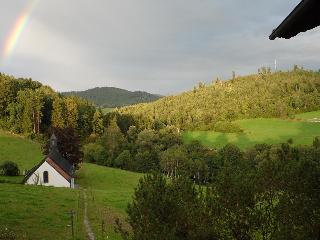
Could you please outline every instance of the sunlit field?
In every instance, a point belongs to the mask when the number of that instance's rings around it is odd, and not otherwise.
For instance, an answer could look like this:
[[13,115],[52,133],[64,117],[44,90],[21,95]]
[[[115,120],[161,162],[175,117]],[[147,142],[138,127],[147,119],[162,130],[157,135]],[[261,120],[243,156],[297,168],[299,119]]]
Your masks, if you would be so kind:
[[312,119],[319,117],[320,119],[320,111],[319,111],[296,115],[295,119],[289,119],[285,120],[281,119],[266,119],[262,118],[254,119],[240,120],[235,122],[245,131],[242,133],[222,133],[211,131],[186,131],[183,135],[184,142],[189,142],[195,140],[197,140],[207,146],[220,148],[228,143],[232,143],[243,149],[254,145],[260,143],[276,144],[286,142],[290,139],[292,139],[294,145],[311,145],[315,137],[320,136],[320,122],[312,122]]

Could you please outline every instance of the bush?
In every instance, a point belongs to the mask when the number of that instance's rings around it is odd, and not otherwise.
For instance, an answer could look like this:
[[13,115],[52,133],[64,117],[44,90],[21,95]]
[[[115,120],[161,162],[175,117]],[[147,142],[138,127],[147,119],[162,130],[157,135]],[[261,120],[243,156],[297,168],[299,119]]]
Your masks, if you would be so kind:
[[104,165],[105,160],[107,159],[107,155],[105,150],[104,147],[99,144],[93,143],[89,143],[83,146],[84,160],[86,162],[92,163],[96,163],[100,165]]
[[3,175],[8,176],[18,176],[20,172],[17,164],[11,161],[8,161],[6,162],[1,165],[0,166],[0,171]]
[[318,137],[316,137],[313,142],[313,147],[316,148],[320,148],[320,136]]
[[232,122],[224,121],[219,121],[214,125],[213,130],[217,132],[228,133],[241,133],[244,131],[238,125]]
[[1,227],[0,225],[0,240],[13,240],[17,239],[16,236],[16,234],[11,230],[5,227]]
[[125,169],[129,170],[133,168],[133,165],[132,158],[131,154],[129,150],[124,150],[123,152],[118,155],[118,156],[114,161],[114,166],[118,168]]

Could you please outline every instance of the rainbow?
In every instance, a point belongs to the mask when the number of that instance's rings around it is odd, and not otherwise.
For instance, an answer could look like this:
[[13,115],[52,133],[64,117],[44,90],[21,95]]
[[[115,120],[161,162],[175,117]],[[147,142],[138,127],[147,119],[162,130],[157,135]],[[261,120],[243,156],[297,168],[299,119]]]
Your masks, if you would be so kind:
[[26,26],[34,9],[37,4],[39,0],[31,0],[24,9],[17,19],[12,29],[8,35],[5,42],[3,49],[3,59],[7,59],[12,53],[17,44],[18,40]]

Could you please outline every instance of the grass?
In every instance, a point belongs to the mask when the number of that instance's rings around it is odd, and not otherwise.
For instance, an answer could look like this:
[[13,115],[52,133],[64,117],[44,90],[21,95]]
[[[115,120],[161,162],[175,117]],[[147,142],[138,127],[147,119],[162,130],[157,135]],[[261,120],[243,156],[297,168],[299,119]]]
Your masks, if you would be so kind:
[[190,142],[194,140],[197,140],[207,146],[220,148],[228,143],[232,143],[243,149],[254,145],[260,143],[276,144],[285,142],[289,139],[293,139],[295,145],[311,145],[315,137],[320,136],[320,123],[308,121],[312,118],[319,116],[320,111],[297,115],[294,119],[289,120],[277,119],[266,119],[262,118],[258,119],[251,119],[235,121],[244,131],[244,133],[236,134],[238,133],[222,133],[211,131],[187,131],[183,133],[183,140],[186,142]]
[[85,239],[82,221],[83,211],[81,201],[79,198],[79,192],[71,189],[21,185],[15,184],[2,184],[0,186],[0,227],[7,227],[18,235],[17,239],[47,240],[66,239],[71,239],[70,218],[68,212],[72,209],[76,211],[75,226],[76,239]]
[[[7,228],[14,232],[18,235],[17,239],[47,240],[66,239],[71,239],[70,215],[67,213],[73,208],[76,212],[76,239],[85,239],[85,234],[83,226],[83,201],[78,192],[80,191],[63,188],[59,188],[36,186],[29,186],[20,184],[25,176],[8,177],[10,176],[0,176],[0,229]],[[18,164],[20,171],[31,168],[42,160],[43,156],[39,144],[25,138],[0,131],[0,164],[5,161],[12,161]]]
[[12,161],[18,164],[20,171],[28,170],[30,169],[42,160],[43,156],[39,144],[27,139],[17,135],[10,134],[0,131],[0,164],[6,161]]
[[0,175],[0,183],[14,183],[19,184],[17,183],[22,183],[22,182],[24,178],[24,176],[4,176]]
[[94,191],[98,201],[106,205],[114,208],[124,212],[125,209],[128,203],[131,199],[134,189],[138,182],[142,174],[135,173],[127,171],[111,168],[106,167],[88,163],[84,163],[82,167],[78,173],[78,177],[77,182],[83,187]]
[[[82,222],[83,211],[82,207],[83,203],[82,195],[79,196],[79,191],[62,188],[17,185],[23,180],[23,176],[12,177],[0,176],[0,227],[5,226],[19,233],[19,239],[68,239],[71,228],[66,226],[70,223],[70,218],[67,213],[71,209],[76,209],[78,216],[78,225],[77,233],[80,240],[85,235]],[[126,216],[125,211],[127,205],[130,201],[136,185],[142,174],[139,174],[85,163],[78,172],[78,177],[75,182],[86,190],[88,198],[88,215],[94,231],[98,239],[102,239],[101,226],[102,219],[105,223],[106,229],[104,236],[108,235],[110,239],[122,239],[113,230],[113,226],[115,218],[119,218],[123,220]],[[25,138],[0,132],[0,163],[9,160],[16,162],[20,169],[30,169],[43,158],[38,144]]]
[[307,112],[308,113],[297,114],[295,117],[296,119],[305,120],[309,121],[315,118],[319,119],[320,121],[320,109],[319,111]]
[[[143,175],[141,174],[100,166],[94,164],[84,163],[78,174],[77,182],[83,187],[87,189],[89,213],[89,218],[95,233],[98,238],[108,235],[109,239],[121,239],[120,236],[113,231],[113,226],[116,218],[124,220],[126,216],[125,210],[129,202],[131,201],[134,190],[139,180]],[[106,233],[102,233],[102,221],[107,227]]]

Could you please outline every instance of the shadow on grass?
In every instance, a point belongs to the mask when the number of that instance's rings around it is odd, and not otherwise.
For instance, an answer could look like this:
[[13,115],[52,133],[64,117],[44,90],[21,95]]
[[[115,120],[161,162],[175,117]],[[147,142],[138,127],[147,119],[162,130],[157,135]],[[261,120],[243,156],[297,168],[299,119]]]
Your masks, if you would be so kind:
[[22,184],[22,182],[24,178],[24,176],[6,176],[0,175],[0,183],[9,183],[18,184]]

